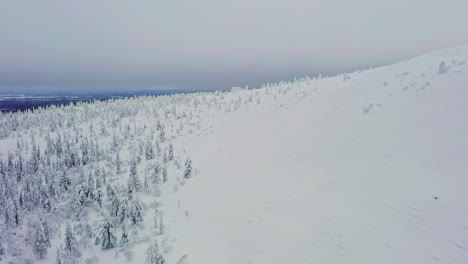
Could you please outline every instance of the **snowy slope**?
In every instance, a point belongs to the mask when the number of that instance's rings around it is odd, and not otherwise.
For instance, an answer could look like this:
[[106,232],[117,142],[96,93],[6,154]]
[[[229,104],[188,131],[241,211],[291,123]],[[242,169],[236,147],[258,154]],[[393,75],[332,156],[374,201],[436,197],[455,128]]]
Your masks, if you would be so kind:
[[[143,224],[133,228],[130,246],[101,250],[100,245],[85,241],[79,245],[81,263],[95,255],[100,263],[145,263],[145,251],[151,241],[157,241],[167,263],[468,263],[468,211],[467,202],[468,170],[465,164],[468,156],[468,46],[442,50],[389,66],[327,78],[302,78],[294,81],[266,85],[259,89],[156,97],[144,97],[42,110],[36,112],[0,116],[0,159],[6,163],[8,152],[29,157],[32,148],[26,148],[33,133],[42,150],[47,149],[46,135],[76,138],[76,143],[91,137],[98,142],[102,157],[92,163],[70,169],[67,173],[78,180],[80,171],[91,172],[102,170],[119,194],[124,197],[131,161],[136,155],[144,158],[137,166],[141,180],[156,163],[167,168],[168,182],[159,182],[145,192],[138,193],[145,211]],[[98,227],[108,214],[112,201],[105,197],[102,209],[94,204],[86,209],[87,217],[60,220],[46,257],[41,260],[33,254],[26,227],[11,229],[0,226],[7,244],[7,260],[15,260],[21,254],[40,263],[54,262],[56,249],[63,248],[65,222],[91,224],[97,237]],[[117,173],[112,134],[116,134],[123,172]],[[160,147],[155,159],[146,160],[143,156],[147,143]],[[184,180],[184,162],[189,157],[193,164],[193,176]],[[169,143],[174,146],[174,161],[166,160]],[[160,216],[164,222],[164,233],[153,226],[154,218],[160,225]],[[448,68],[446,73],[438,73],[442,60]],[[120,240],[121,226],[116,225],[116,235]],[[74,194],[65,193],[63,197],[72,199]],[[25,247],[19,254],[15,247]],[[163,129],[166,137],[160,140]]]
[[[259,90],[261,105],[204,120],[204,126],[213,126],[211,135],[189,138],[184,141],[199,172],[185,188],[167,197],[166,208],[170,219],[175,222],[171,225],[175,251],[189,255],[191,263],[468,263],[468,214],[466,185],[468,187],[468,134],[468,46],[431,53],[402,63],[350,75],[347,81],[341,76],[276,88]],[[438,74],[440,61],[449,65],[449,73]],[[362,110],[370,105],[374,105],[366,115]],[[189,210],[189,218],[182,217],[185,210]],[[182,210],[175,206],[180,199]],[[300,100],[302,93],[309,94]]]

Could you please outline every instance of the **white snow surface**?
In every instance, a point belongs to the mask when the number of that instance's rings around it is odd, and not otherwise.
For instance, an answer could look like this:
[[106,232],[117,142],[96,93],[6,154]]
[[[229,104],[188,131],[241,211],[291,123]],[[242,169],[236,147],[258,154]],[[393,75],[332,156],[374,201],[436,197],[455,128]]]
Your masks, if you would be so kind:
[[[403,62],[383,67],[331,77],[299,79],[293,82],[284,82],[250,90],[236,89],[227,93],[202,93],[189,95],[185,106],[177,105],[177,113],[190,112],[190,119],[182,132],[166,129],[166,136],[174,146],[174,151],[181,164],[189,156],[194,168],[193,177],[182,181],[183,171],[169,166],[169,181],[160,186],[161,196],[147,195],[142,197],[147,209],[142,235],[159,241],[167,263],[205,264],[212,263],[393,263],[468,263],[468,86],[468,45],[434,52]],[[149,242],[145,239],[133,246],[133,258],[115,257],[117,249],[104,251],[97,246],[83,249],[82,263],[88,257],[97,255],[100,263],[144,263],[144,254]],[[166,228],[164,236],[152,231],[153,210],[149,209],[153,201],[160,202]],[[6,159],[8,152],[16,149],[15,134],[0,140],[0,158]],[[56,249],[63,241],[63,236],[55,239],[46,259],[35,263],[53,263]],[[137,126],[150,125],[143,110],[135,116]],[[146,106],[172,96],[142,100]],[[443,60],[447,66],[447,73],[439,74],[439,66]],[[128,161],[131,153],[121,153],[122,160]],[[145,160],[139,166],[140,176],[143,175]],[[34,128],[24,128],[20,133],[28,133]],[[126,180],[128,169],[122,175]]]
[[[266,93],[268,89],[248,92],[260,94],[261,104],[226,115],[222,113],[204,120],[205,127],[212,126],[212,134],[187,138],[182,144],[191,150],[192,161],[198,169],[198,175],[179,191],[168,196],[164,204],[171,223],[171,233],[174,238],[174,251],[189,255],[190,263],[468,263],[468,193],[466,189],[468,185],[468,66],[468,46],[433,53],[393,65],[353,74],[344,82],[341,76],[287,86]],[[452,65],[451,71],[443,75],[437,73],[441,60]],[[367,114],[363,114],[363,107],[374,105]],[[183,210],[189,210],[189,218],[183,218]],[[175,205],[179,199],[182,205],[182,210]]]

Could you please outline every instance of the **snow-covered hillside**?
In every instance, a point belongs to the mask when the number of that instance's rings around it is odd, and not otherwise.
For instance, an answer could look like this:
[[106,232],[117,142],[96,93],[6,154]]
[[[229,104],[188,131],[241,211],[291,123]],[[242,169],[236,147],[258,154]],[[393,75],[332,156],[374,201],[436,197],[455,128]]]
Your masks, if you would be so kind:
[[290,82],[266,85],[260,89],[154,97],[143,97],[46,109],[18,114],[0,115],[1,190],[0,243],[4,249],[0,262],[19,262],[52,263],[59,257],[63,263],[199,263],[468,263],[468,168],[466,164],[468,154],[468,46],[438,51],[390,66],[326,78],[303,78]]

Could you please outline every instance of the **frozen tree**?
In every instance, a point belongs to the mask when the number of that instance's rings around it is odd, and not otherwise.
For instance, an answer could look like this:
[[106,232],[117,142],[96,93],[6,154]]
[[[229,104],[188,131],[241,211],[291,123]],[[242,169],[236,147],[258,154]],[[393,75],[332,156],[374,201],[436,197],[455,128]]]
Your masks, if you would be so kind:
[[192,174],[192,163],[190,159],[187,159],[185,163],[185,167],[186,167],[184,175],[184,178],[190,178]]
[[149,186],[148,173],[145,173],[143,187],[145,193],[148,193],[149,191]]
[[154,158],[155,157],[154,148],[152,143],[149,137],[148,136],[147,141],[145,147],[145,154],[146,160],[150,160]]
[[102,208],[102,190],[100,189],[98,189],[94,197],[100,208]]
[[120,204],[118,220],[119,223],[122,223],[128,218],[129,214],[129,210],[128,200],[123,200],[121,204]]
[[111,207],[111,215],[112,217],[116,217],[120,214],[119,213],[120,202],[117,196],[115,196],[112,202]]
[[443,74],[447,72],[447,67],[444,61],[442,61],[439,66],[439,74]]
[[59,248],[57,248],[56,257],[56,259],[55,264],[64,264],[64,262],[62,260],[61,254]]
[[171,142],[169,145],[168,155],[168,159],[171,161],[173,160],[174,156],[173,151],[173,147]]
[[160,252],[156,240],[155,242],[150,244],[146,251],[146,259],[145,264],[165,264],[165,260],[161,253]]
[[155,164],[153,168],[152,177],[153,183],[159,184],[158,183],[160,182],[160,178],[159,176],[160,172],[160,168],[159,164]]
[[16,222],[15,220],[16,216],[16,212],[14,202],[10,199],[9,198],[6,202],[4,210],[4,212],[5,218],[4,216],[6,227],[14,227],[16,226]]
[[74,235],[72,231],[70,223],[67,223],[66,229],[65,232],[65,237],[64,250],[65,250],[71,253],[75,250],[76,250],[76,243]]
[[106,191],[108,199],[112,200],[116,197],[114,188],[113,188],[111,184],[108,184],[106,188]]
[[159,231],[161,235],[164,234],[165,230],[165,226],[164,226],[162,214],[160,216]]
[[0,236],[0,262],[6,254],[5,248],[3,242],[4,244],[4,242],[1,235]]
[[128,187],[131,188],[132,192],[137,192],[141,190],[141,183],[138,175],[137,164],[135,160],[133,160],[131,165],[129,178],[128,183]]
[[36,227],[35,225],[34,245],[34,252],[41,257],[39,258],[42,259],[43,257],[47,252],[47,248],[50,247],[50,241],[48,244],[47,238],[44,233],[44,231],[39,224]]
[[350,79],[350,76],[347,74],[343,74],[343,81],[346,81]]
[[46,243],[48,247],[51,247],[51,241],[50,243],[51,235],[51,229],[48,221],[47,218],[41,218],[41,219],[40,223],[42,228],[45,240]]
[[5,221],[7,227],[15,227],[21,224],[22,220],[22,211],[20,205],[19,207],[19,202],[16,202],[11,199],[8,199],[6,203],[6,208],[4,209]]
[[129,210],[129,215],[132,225],[136,225],[139,223],[143,222],[143,216],[142,207],[140,202],[139,199],[136,198],[132,200],[131,203]]
[[167,169],[165,165],[163,168],[162,174],[163,178],[163,182],[167,182],[168,178],[167,180]]
[[165,140],[165,132],[163,127],[160,131],[159,137],[159,141],[162,142],[166,141]]
[[87,195],[90,199],[94,199],[94,195],[95,183],[94,178],[91,173],[90,175],[89,173],[88,184],[88,195]]
[[120,240],[120,244],[122,247],[126,247],[128,245],[129,241],[127,229],[125,225],[123,225],[122,228],[122,235]]
[[70,178],[67,177],[66,172],[65,170],[64,170],[61,176],[59,186],[63,188],[66,192],[68,190],[71,185],[71,181]]
[[116,173],[119,174],[121,173],[121,162],[119,152],[117,152],[115,161],[116,167]]
[[112,232],[112,225],[110,221],[108,220],[106,220],[101,230],[101,247],[103,250],[113,248],[116,244],[116,238],[114,234]]
[[114,150],[117,150],[118,146],[118,138],[116,136],[115,132],[113,133],[112,142],[112,146]]

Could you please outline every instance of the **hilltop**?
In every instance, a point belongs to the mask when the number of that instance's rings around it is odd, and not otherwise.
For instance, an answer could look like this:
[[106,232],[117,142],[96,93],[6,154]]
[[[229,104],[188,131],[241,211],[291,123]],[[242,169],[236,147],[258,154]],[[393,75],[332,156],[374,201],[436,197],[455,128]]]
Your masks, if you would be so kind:
[[210,92],[116,99],[58,107],[54,106],[18,113],[0,113],[0,222],[1,261],[51,263],[58,258],[67,263],[144,263],[148,255],[157,263],[238,263],[466,263],[468,259],[468,209],[465,204],[467,200],[468,114],[468,45],[434,52],[392,65],[330,77],[303,78],[271,84],[250,90],[235,88],[228,92]]

